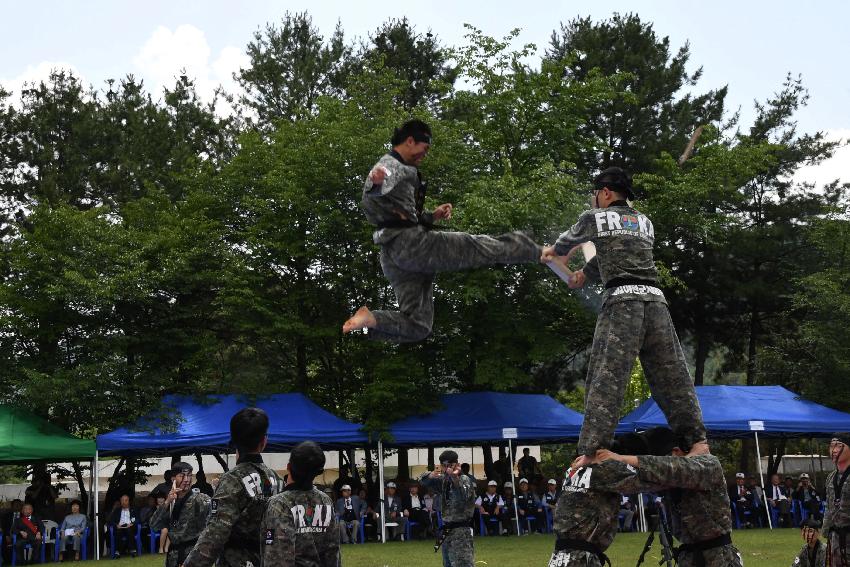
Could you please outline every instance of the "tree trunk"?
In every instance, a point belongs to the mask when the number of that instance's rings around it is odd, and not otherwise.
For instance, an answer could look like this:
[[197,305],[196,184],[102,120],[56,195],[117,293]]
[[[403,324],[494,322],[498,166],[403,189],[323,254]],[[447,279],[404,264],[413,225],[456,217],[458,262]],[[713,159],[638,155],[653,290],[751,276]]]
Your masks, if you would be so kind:
[[89,495],[83,478],[83,468],[78,461],[72,461],[71,463],[75,478],[78,484],[80,493],[81,510],[88,510]]
[[220,454],[216,453],[213,454],[214,457],[221,466],[224,472],[228,472],[229,468],[226,459],[223,458]]
[[695,370],[694,383],[696,386],[700,386],[704,384],[705,365],[709,354],[709,342],[706,331],[700,331],[697,337],[697,345],[695,359]]
[[435,467],[435,452],[434,447],[428,447],[427,452],[427,465],[429,470],[433,471]]
[[375,464],[373,459],[372,450],[368,449],[365,452],[365,466],[367,498],[371,502],[377,502],[378,498],[378,493],[376,489],[377,484],[374,478],[375,474]]
[[408,449],[404,448],[400,448],[398,451],[398,465],[397,480],[406,481],[410,479],[409,456]]
[[484,468],[485,476],[488,480],[496,479],[497,475],[496,474],[492,452],[492,446],[489,444],[482,444],[483,460],[483,464]]
[[748,342],[748,357],[746,369],[746,382],[748,386],[756,385],[757,363],[757,349],[759,329],[759,318],[756,303],[752,304]]

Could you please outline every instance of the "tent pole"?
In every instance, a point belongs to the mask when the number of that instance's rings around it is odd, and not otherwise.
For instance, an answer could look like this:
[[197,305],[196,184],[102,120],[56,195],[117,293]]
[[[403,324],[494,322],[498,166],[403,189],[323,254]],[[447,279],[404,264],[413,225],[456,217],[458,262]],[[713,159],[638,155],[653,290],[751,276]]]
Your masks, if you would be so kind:
[[[813,479],[817,477],[815,475],[814,452],[814,439],[810,437],[810,446],[811,468],[811,474]],[[820,457],[819,455],[819,459],[820,461]]]
[[511,480],[513,487],[513,501],[515,516],[517,531],[517,535],[521,534],[518,514],[517,503],[517,491],[516,480],[514,474],[514,460],[513,456],[512,443],[510,437],[508,440],[508,449],[510,461],[511,469]]
[[762,501],[761,503],[764,507],[769,527],[771,530],[773,529],[771,516],[766,499],[765,485],[761,462],[761,458],[757,431],[754,431],[755,441],[757,452],[757,462],[760,481],[762,489]]
[[379,484],[379,502],[381,529],[381,542],[386,544],[386,522],[384,506],[385,498],[384,475],[383,445],[381,440],[378,440],[378,462]]
[[640,526],[640,531],[644,532],[648,531],[645,514],[645,509],[643,501],[643,493],[638,493],[638,502]]
[[96,449],[92,470],[93,484],[94,516],[93,520],[94,530],[94,556],[96,560],[100,560],[100,535],[99,512],[99,496],[98,492],[99,486],[99,465],[98,452]]

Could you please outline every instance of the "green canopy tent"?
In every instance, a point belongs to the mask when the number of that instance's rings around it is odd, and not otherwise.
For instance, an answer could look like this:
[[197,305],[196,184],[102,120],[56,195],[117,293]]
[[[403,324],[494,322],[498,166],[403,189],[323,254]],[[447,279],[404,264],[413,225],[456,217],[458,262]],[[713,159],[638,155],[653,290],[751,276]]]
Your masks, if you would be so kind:
[[94,440],[80,439],[71,435],[59,427],[21,408],[0,404],[0,464],[19,464],[46,461],[80,460],[81,459],[94,460],[96,449]]

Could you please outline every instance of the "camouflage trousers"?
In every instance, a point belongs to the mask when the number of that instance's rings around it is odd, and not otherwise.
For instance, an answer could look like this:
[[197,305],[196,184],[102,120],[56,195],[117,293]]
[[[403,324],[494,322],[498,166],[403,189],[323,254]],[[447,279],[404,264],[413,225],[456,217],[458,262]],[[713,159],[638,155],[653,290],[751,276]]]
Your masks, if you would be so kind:
[[548,567],[603,567],[602,562],[596,554],[587,551],[569,550],[561,550],[553,553],[549,561]]
[[740,552],[732,544],[706,550],[702,552],[704,562],[700,562],[698,556],[692,552],[684,552],[679,555],[676,562],[677,567],[743,567],[743,561]]
[[223,549],[216,563],[216,567],[260,567],[261,563],[261,557],[258,544],[257,551],[247,549],[228,546]]
[[610,447],[619,418],[620,411],[635,359],[639,357],[654,399],[664,413],[670,426],[676,434],[690,444],[707,438],[701,411],[690,374],[666,303],[658,301],[626,300],[606,302],[597,320],[586,383],[586,412],[578,446],[578,454],[593,455],[597,449]]
[[[829,548],[828,549],[828,554],[826,558],[828,567],[850,567],[850,549],[842,548],[840,535],[836,532],[829,532],[827,536]],[[845,538],[850,538],[848,534]]]
[[474,567],[473,531],[472,528],[454,528],[449,531],[442,546],[443,563],[444,567]]
[[441,272],[458,271],[495,265],[539,262],[542,248],[523,233],[513,232],[494,237],[485,235],[471,235],[466,233],[434,230],[428,231],[419,226],[414,228],[377,232],[375,241],[382,246],[380,260],[383,271],[393,288],[399,305],[399,311],[377,310],[372,312],[378,324],[368,334],[370,339],[402,343],[422,341],[431,334],[433,322],[433,291],[435,274]]

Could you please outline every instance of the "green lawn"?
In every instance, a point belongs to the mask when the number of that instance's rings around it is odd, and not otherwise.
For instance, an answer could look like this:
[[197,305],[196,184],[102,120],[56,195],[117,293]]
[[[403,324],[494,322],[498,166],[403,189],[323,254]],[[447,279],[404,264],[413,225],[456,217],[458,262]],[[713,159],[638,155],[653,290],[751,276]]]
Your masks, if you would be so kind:
[[[364,545],[347,545],[343,547],[343,567],[441,567],[441,555],[433,553],[433,541],[415,541],[410,543],[394,542],[383,545],[372,543]],[[552,535],[534,535],[521,537],[483,537],[475,539],[476,565],[493,567],[512,566],[545,566],[553,548],[554,540]],[[733,532],[733,541],[742,552],[745,567],[779,567],[790,566],[802,543],[799,531],[795,529],[767,530],[758,529]],[[627,534],[618,535],[608,554],[614,567],[633,567],[646,539],[646,534]],[[111,567],[161,567],[164,562],[161,556],[144,555],[136,559],[104,560]],[[657,540],[644,563],[646,567],[656,567],[660,558]]]

